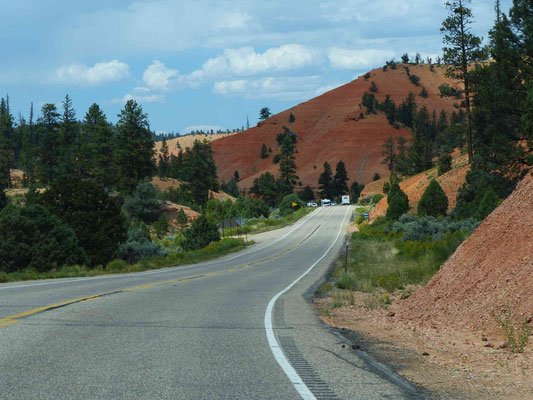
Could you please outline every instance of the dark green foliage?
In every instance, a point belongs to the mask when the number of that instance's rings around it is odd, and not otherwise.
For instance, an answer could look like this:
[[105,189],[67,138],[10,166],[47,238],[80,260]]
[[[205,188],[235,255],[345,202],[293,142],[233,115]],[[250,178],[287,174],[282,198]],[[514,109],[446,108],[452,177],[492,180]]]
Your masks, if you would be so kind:
[[454,97],[458,99],[462,98],[462,91],[452,87],[448,84],[443,84],[439,85],[440,96],[443,97]]
[[212,199],[207,202],[205,209],[206,218],[210,221],[218,224],[222,219],[231,218],[244,218],[248,219],[253,218],[269,217],[269,206],[262,200],[255,199],[248,196],[239,197],[234,203],[230,200],[222,201],[216,199]]
[[284,196],[279,205],[280,216],[284,217],[294,212],[300,208],[305,206],[305,203],[299,198],[297,194],[293,193]]
[[330,164],[326,161],[323,166],[324,170],[319,177],[318,183],[319,183],[320,196],[324,199],[332,199],[334,195],[333,179],[333,175]]
[[185,152],[183,158],[183,178],[186,182],[183,186],[190,192],[195,203],[202,206],[207,202],[209,195],[209,190],[218,191],[219,185],[217,174],[217,167],[213,157],[213,151],[210,144],[206,141],[200,142],[199,140],[195,140],[192,148]]
[[367,80],[371,77],[371,73],[369,72],[368,72],[364,74],[363,78],[366,80]]
[[369,90],[370,92],[374,93],[378,92],[378,88],[375,82],[373,81],[372,80]]
[[132,264],[143,258],[160,257],[167,255],[167,253],[159,244],[151,242],[148,234],[141,229],[135,229],[128,231],[126,243],[121,244],[118,249],[116,254],[117,258],[124,260],[129,263]]
[[353,181],[350,187],[350,195],[353,203],[357,202],[358,198],[359,198],[360,194],[364,188],[364,184],[359,184],[357,181]]
[[478,208],[475,214],[474,213],[474,218],[481,221],[485,219],[499,204],[499,200],[497,196],[493,190],[489,189],[485,193],[481,200]]
[[409,172],[412,174],[416,174],[431,168],[433,164],[432,160],[434,155],[436,144],[436,124],[435,117],[432,119],[425,106],[416,114],[416,118],[414,122],[413,137],[413,141],[408,153],[409,163]]
[[260,111],[260,115],[259,119],[262,120],[268,119],[272,114],[271,113],[269,108],[267,107],[263,107]]
[[372,179],[374,180],[372,181],[376,181],[380,179],[381,179],[381,175],[379,173],[375,172]]
[[393,125],[396,121],[397,116],[397,112],[395,104],[391,99],[391,95],[386,95],[385,101],[379,104],[379,109],[384,112],[390,124]]
[[97,104],[92,104],[89,109],[82,124],[83,150],[83,159],[85,162],[86,175],[94,180],[98,184],[106,188],[113,187],[116,176],[116,171],[114,161],[114,136],[113,131],[103,112]]
[[278,164],[279,163],[281,159],[281,155],[280,154],[276,154],[273,158],[273,162],[274,164]]
[[411,93],[409,93],[407,98],[401,104],[398,109],[398,116],[397,120],[409,128],[413,128],[413,121],[417,106],[415,102],[415,96]]
[[430,240],[434,241],[443,239],[449,233],[453,233],[459,231],[469,235],[479,226],[479,222],[473,219],[469,219],[460,221],[454,221],[447,219],[439,219],[431,216],[417,217],[411,214],[404,214],[399,220],[392,225],[392,232],[396,234],[402,233],[401,241],[419,241]]
[[176,218],[176,222],[179,227],[183,230],[187,225],[189,220],[183,208],[180,208],[177,213]]
[[374,94],[372,93],[365,92],[363,95],[362,100],[362,106],[366,107],[367,111],[365,112],[368,114],[375,114],[376,110],[377,102]]
[[290,113],[289,115],[288,122],[291,123],[295,122],[295,117],[293,113]]
[[240,194],[239,189],[233,177],[226,183],[222,182],[221,186],[221,190],[226,193],[232,196],[237,198]]
[[337,198],[344,194],[348,194],[348,183],[349,179],[344,162],[341,159],[336,166],[336,172],[333,181],[333,186],[334,196]]
[[112,259],[120,243],[126,239],[126,221],[118,204],[106,194],[103,188],[87,180],[79,180],[65,176],[54,181],[48,190],[41,195],[39,202],[73,229],[78,239],[79,246],[85,250],[91,266],[104,265]]
[[9,187],[11,183],[10,174],[10,168],[14,167],[15,156],[14,149],[14,135],[13,118],[10,112],[8,102],[2,98],[0,101],[0,190]]
[[388,138],[387,138],[382,146],[383,150],[382,151],[382,155],[384,158],[382,163],[386,164],[389,170],[389,171],[393,171],[395,169],[396,161],[396,157],[394,141],[393,137],[392,136]]
[[447,211],[448,205],[448,199],[444,191],[438,182],[434,178],[425,190],[423,195],[421,199],[418,204],[417,210],[418,216],[432,216],[436,217],[441,216],[445,216]]
[[162,198],[177,204],[186,206],[192,208],[196,210],[198,209],[198,205],[194,203],[194,201],[191,194],[185,189],[184,184],[176,188],[170,188],[162,194]]
[[170,163],[169,150],[168,145],[165,138],[163,138],[159,155],[158,156],[158,176],[163,177],[165,177],[169,175],[170,169]]
[[263,143],[261,147],[260,153],[260,157],[263,159],[264,159],[268,158],[268,154],[266,145]]
[[402,63],[406,64],[409,63],[409,58],[408,53],[404,53],[401,57]]
[[139,219],[147,223],[152,222],[157,218],[155,213],[159,210],[161,206],[158,197],[157,191],[155,187],[147,181],[143,181],[138,184],[132,194],[125,198],[123,207],[130,217]]
[[302,201],[306,202],[310,202],[314,200],[315,198],[314,192],[313,191],[308,184],[303,190],[304,191],[299,192],[298,195]]
[[42,116],[37,120],[38,128],[37,136],[38,140],[37,151],[36,157],[38,158],[38,169],[37,174],[41,183],[49,183],[56,177],[58,170],[59,161],[57,149],[60,144],[59,137],[59,114],[55,105],[47,103],[42,106]]
[[277,184],[274,176],[268,172],[266,172],[259,177],[254,180],[252,188],[249,191],[264,200],[270,207],[275,207],[279,199],[278,185]]
[[42,272],[58,268],[64,265],[87,264],[87,258],[83,250],[78,245],[78,241],[73,230],[56,216],[43,207],[38,205],[23,207],[9,206],[4,208],[0,213],[0,271],[9,272],[18,271],[28,268]]
[[233,178],[236,183],[239,182],[240,178],[238,170],[236,170],[235,169]]
[[449,148],[445,146],[441,150],[438,162],[438,174],[439,176],[451,170],[452,166],[452,159],[451,152]]
[[407,155],[408,155],[407,143],[407,139],[402,136],[397,136],[397,145],[396,149],[397,149],[395,169],[399,174],[404,175],[408,174],[409,168],[409,163]]
[[159,238],[161,238],[167,234],[169,229],[169,225],[167,216],[163,214],[161,214],[159,218],[154,222],[153,227],[156,234]]
[[426,98],[428,97],[428,93],[425,87],[423,87],[419,94],[421,97]]
[[118,115],[117,131],[115,143],[115,162],[117,170],[117,186],[119,190],[126,192],[131,192],[140,181],[147,177],[151,177],[155,171],[155,167],[153,159],[154,152],[153,148],[154,144],[151,137],[147,115],[143,113],[143,108],[133,100],[129,100]]
[[0,211],[5,207],[7,206],[8,202],[9,201],[4,188],[2,187],[0,187]]
[[193,221],[190,228],[183,231],[184,238],[183,245],[184,250],[197,250],[205,247],[211,243],[216,242],[220,240],[220,236],[217,225],[207,220],[205,216],[202,215]]
[[281,159],[279,165],[280,177],[279,179],[281,183],[280,187],[283,194],[288,194],[292,192],[294,187],[297,183],[298,177],[296,174],[295,152],[295,144],[292,138],[288,136],[285,136],[281,148]]
[[412,74],[409,76],[409,80],[416,86],[419,86],[420,79],[417,75]]
[[390,187],[388,195],[388,207],[386,217],[389,220],[398,220],[403,214],[407,213],[409,209],[409,205],[408,196],[403,192],[398,184],[395,184]]

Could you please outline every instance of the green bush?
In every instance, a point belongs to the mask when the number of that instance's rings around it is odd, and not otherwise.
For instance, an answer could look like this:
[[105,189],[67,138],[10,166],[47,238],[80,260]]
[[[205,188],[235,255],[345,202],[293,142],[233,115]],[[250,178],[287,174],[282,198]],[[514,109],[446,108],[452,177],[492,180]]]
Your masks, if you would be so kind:
[[425,191],[421,199],[418,204],[417,212],[419,216],[425,216],[425,215],[438,217],[439,216],[445,216],[447,211],[448,205],[448,199],[444,191],[438,182],[434,178],[428,186]]
[[165,256],[167,253],[159,244],[151,242],[144,231],[140,229],[133,229],[128,232],[128,238],[126,242],[120,245],[116,253],[116,257],[132,264],[143,258],[147,258],[157,256]]
[[186,250],[197,250],[205,247],[211,243],[220,241],[220,235],[218,230],[218,226],[213,223],[208,221],[205,216],[202,215],[193,221],[190,228],[183,231],[184,238],[183,247]]
[[106,271],[113,272],[121,272],[128,268],[128,264],[123,260],[119,259],[109,262],[106,266]]
[[[288,215],[305,206],[305,203],[299,198],[297,194],[293,193],[285,196],[280,203],[279,206],[280,216],[284,217]],[[292,204],[296,204],[295,206]]]
[[58,268],[64,265],[87,264],[88,259],[84,251],[78,244],[78,240],[73,230],[45,208],[39,205],[34,205],[23,207],[10,206],[4,208],[0,213],[0,271],[9,272],[19,271],[25,269],[34,269],[39,272],[43,272]]
[[41,195],[38,201],[51,212],[56,215],[73,229],[78,239],[79,246],[83,248],[88,257],[91,266],[103,265],[112,260],[118,248],[119,244],[125,241],[127,232],[126,219],[116,201],[108,196],[103,188],[88,180],[80,180],[64,177],[53,182],[48,190]]
[[138,184],[132,194],[125,198],[123,206],[125,210],[131,217],[140,219],[146,223],[154,222],[156,218],[156,213],[161,207],[159,202],[156,188],[147,181],[143,181]]
[[382,194],[377,194],[373,196],[372,197],[371,203],[376,204],[385,196]]
[[408,196],[403,192],[398,184],[392,184],[389,190],[388,197],[388,208],[386,214],[386,218],[390,220],[397,220],[404,214],[408,212],[409,208],[409,203]]

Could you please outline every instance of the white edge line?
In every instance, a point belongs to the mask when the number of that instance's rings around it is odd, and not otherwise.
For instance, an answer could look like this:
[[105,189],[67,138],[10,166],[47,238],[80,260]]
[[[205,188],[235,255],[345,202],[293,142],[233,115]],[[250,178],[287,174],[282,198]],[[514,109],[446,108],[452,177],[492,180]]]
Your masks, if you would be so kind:
[[221,262],[231,261],[232,260],[264,249],[280,241],[286,237],[308,221],[320,208],[312,212],[302,221],[286,234],[275,241],[267,245],[257,249],[254,249],[248,252],[239,254],[235,256],[210,262],[195,264],[188,266],[180,266],[167,268],[163,268],[153,271],[116,275],[107,275],[94,277],[72,278],[68,278],[51,282],[43,282],[31,284],[6,286],[0,287],[0,290],[6,290],[18,288],[28,287],[49,285],[67,283],[105,279],[113,279],[127,277],[150,275],[168,272],[172,272],[174,270],[184,270],[192,268],[215,264]]
[[347,214],[351,207],[349,206],[346,211],[339,231],[335,239],[331,245],[321,257],[302,274],[288,286],[273,297],[268,304],[265,314],[264,321],[266,334],[269,345],[274,357],[301,397],[306,400],[314,400],[316,398],[289,362],[283,353],[281,347],[277,341],[274,333],[272,321],[272,315],[274,306],[278,298],[293,287],[294,285],[304,277],[323,259],[324,259],[337,242],[344,226]]

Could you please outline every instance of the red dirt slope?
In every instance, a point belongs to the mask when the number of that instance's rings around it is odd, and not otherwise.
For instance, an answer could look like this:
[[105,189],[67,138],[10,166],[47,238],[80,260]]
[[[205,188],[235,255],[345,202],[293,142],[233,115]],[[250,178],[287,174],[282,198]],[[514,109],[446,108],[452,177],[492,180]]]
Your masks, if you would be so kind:
[[[359,116],[364,110],[359,107],[364,93],[368,91],[372,81],[376,82],[379,91],[375,94],[378,101],[384,101],[386,94],[390,94],[394,102],[399,105],[411,91],[416,97],[416,101],[419,106],[425,105],[431,112],[435,109],[438,114],[442,108],[450,114],[454,110],[453,99],[440,98],[438,86],[446,82],[450,83],[444,75],[444,68],[435,67],[432,73],[428,65],[409,66],[411,74],[421,77],[419,88],[411,83],[404,69],[400,64],[397,69],[384,71],[380,69],[373,70],[367,80],[362,76],[351,82],[283,112],[273,116],[247,131],[216,140],[212,142],[220,179],[228,180],[237,169],[241,178],[240,187],[250,187],[255,178],[267,171],[277,175],[279,166],[273,163],[272,158],[280,150],[275,139],[277,134],[282,133],[284,124],[302,137],[304,141],[298,140],[296,159],[299,177],[303,184],[315,189],[324,162],[328,161],[334,168],[339,159],[344,161],[351,180],[366,183],[370,182],[375,171],[386,177],[389,173],[386,166],[382,164],[382,144],[388,137],[401,135],[410,138],[410,132],[406,129],[394,129],[383,114]],[[263,143],[273,151],[267,159],[260,159],[260,148]],[[426,99],[419,96],[423,85],[430,95]],[[294,113],[295,123],[288,124],[289,113]]]
[[508,307],[516,318],[533,317],[533,172],[529,172],[515,190],[476,230],[471,237],[463,243],[425,287],[420,288],[402,304],[401,316],[421,324],[425,321],[442,324],[459,330],[489,333],[497,333],[499,330],[490,312],[500,313]]

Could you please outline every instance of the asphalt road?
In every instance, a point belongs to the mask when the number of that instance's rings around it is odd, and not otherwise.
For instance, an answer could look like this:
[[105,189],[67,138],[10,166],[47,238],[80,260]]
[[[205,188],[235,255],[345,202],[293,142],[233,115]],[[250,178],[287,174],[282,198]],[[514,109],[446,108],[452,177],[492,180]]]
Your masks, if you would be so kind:
[[352,208],[338,206],[318,209],[295,225],[256,236],[256,244],[241,252],[206,263],[134,274],[0,284],[0,399],[249,399],[348,398],[352,399],[415,398],[420,396],[415,388],[361,351],[352,349],[349,343],[322,324],[308,302],[312,287],[323,276],[343,245],[345,230]]

